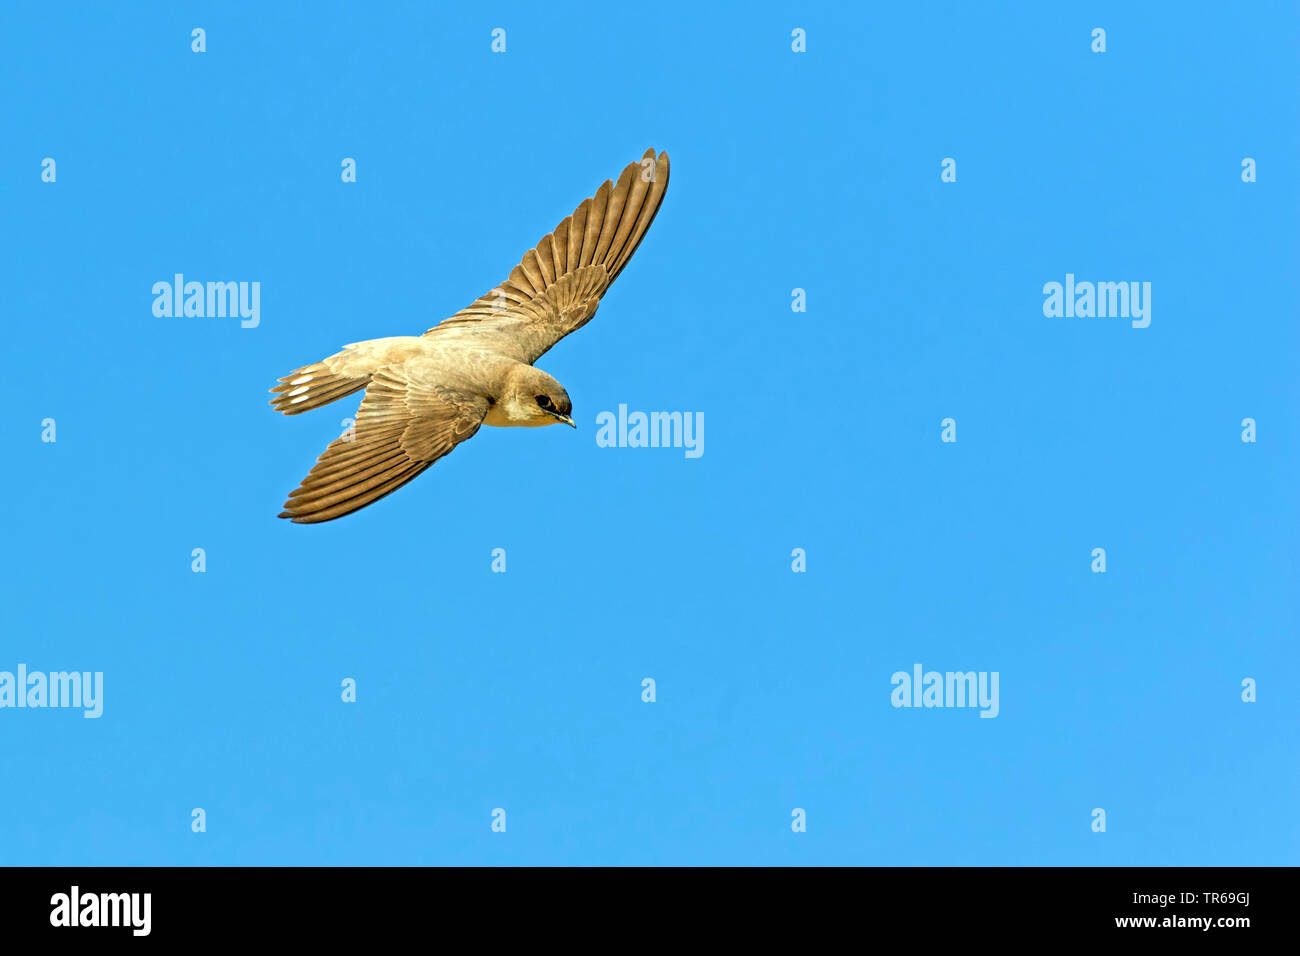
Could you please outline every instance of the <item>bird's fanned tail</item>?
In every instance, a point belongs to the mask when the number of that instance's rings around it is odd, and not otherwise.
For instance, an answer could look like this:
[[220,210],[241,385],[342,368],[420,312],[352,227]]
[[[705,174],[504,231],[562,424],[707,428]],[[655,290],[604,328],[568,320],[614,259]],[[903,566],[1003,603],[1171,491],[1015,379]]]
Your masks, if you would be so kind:
[[299,369],[279,379],[280,384],[269,390],[275,395],[269,403],[278,410],[287,415],[293,415],[317,408],[350,394],[364,387],[369,380],[369,376],[351,376],[341,375],[333,371],[323,362],[317,362]]

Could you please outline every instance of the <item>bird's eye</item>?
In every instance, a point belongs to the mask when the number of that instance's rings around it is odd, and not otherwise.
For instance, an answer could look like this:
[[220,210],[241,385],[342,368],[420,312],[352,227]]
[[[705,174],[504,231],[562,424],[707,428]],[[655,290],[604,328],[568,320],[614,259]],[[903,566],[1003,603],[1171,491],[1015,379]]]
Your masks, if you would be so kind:
[[552,407],[551,399],[546,395],[536,395],[536,403],[544,410],[550,410]]

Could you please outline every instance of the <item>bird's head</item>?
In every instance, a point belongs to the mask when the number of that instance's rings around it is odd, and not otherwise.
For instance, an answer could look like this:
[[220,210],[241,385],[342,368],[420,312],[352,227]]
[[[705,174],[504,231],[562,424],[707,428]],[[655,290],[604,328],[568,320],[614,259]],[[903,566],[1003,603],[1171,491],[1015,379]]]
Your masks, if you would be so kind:
[[576,427],[571,415],[572,403],[565,388],[549,374],[530,366],[522,366],[511,373],[507,380],[507,390],[501,401],[505,414],[515,423],[522,426],[533,427],[561,423]]

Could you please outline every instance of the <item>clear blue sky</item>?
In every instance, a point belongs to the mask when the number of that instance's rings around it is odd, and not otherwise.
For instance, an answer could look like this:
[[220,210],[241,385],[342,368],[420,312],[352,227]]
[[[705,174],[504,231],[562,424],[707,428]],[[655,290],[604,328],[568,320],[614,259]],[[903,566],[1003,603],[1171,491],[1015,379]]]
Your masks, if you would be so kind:
[[[130,4],[101,9],[22,1],[0,12],[0,213],[5,224],[4,547],[0,670],[104,672],[104,712],[0,709],[0,862],[24,864],[1293,864],[1300,860],[1297,671],[1298,368],[1296,15],[1293,5],[1135,4],[633,5],[500,4],[461,13],[448,4]],[[673,182],[656,223],[591,324],[540,360],[571,392],[580,429],[487,429],[407,488],[340,522],[296,527],[274,515],[358,400],[287,419],[265,404],[277,377],[360,339],[420,332],[491,288],[545,232],[649,145],[670,152]],[[595,418],[618,408],[703,412],[706,452],[597,447]],[[260,321],[154,317],[151,286],[180,272],[194,281],[260,281]],[[998,672],[1000,712],[891,707],[892,673],[923,669]],[[1151,282],[1152,322],[1044,316],[1044,284],[1076,280]],[[1107,53],[1090,52],[1092,28],[1106,29]],[[342,158],[357,160],[357,183],[341,182]],[[191,52],[192,28],[206,29],[206,53]]]

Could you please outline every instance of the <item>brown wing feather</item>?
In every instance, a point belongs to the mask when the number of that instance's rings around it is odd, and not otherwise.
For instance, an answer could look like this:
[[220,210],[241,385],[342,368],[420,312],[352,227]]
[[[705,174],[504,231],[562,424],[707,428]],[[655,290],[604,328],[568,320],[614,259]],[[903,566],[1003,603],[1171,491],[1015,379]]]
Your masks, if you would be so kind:
[[626,166],[615,184],[607,181],[526,254],[504,283],[424,334],[430,335],[472,323],[485,332],[499,330],[518,342],[521,357],[530,363],[593,316],[600,299],[635,252],[657,214],[667,188],[670,170],[668,155],[649,148],[640,160]]
[[385,366],[375,373],[358,412],[354,432],[332,442],[296,490],[291,493],[280,516],[298,523],[315,523],[334,519],[362,508],[401,487],[476,433],[487,411],[487,402],[481,396],[409,380],[402,366]]

